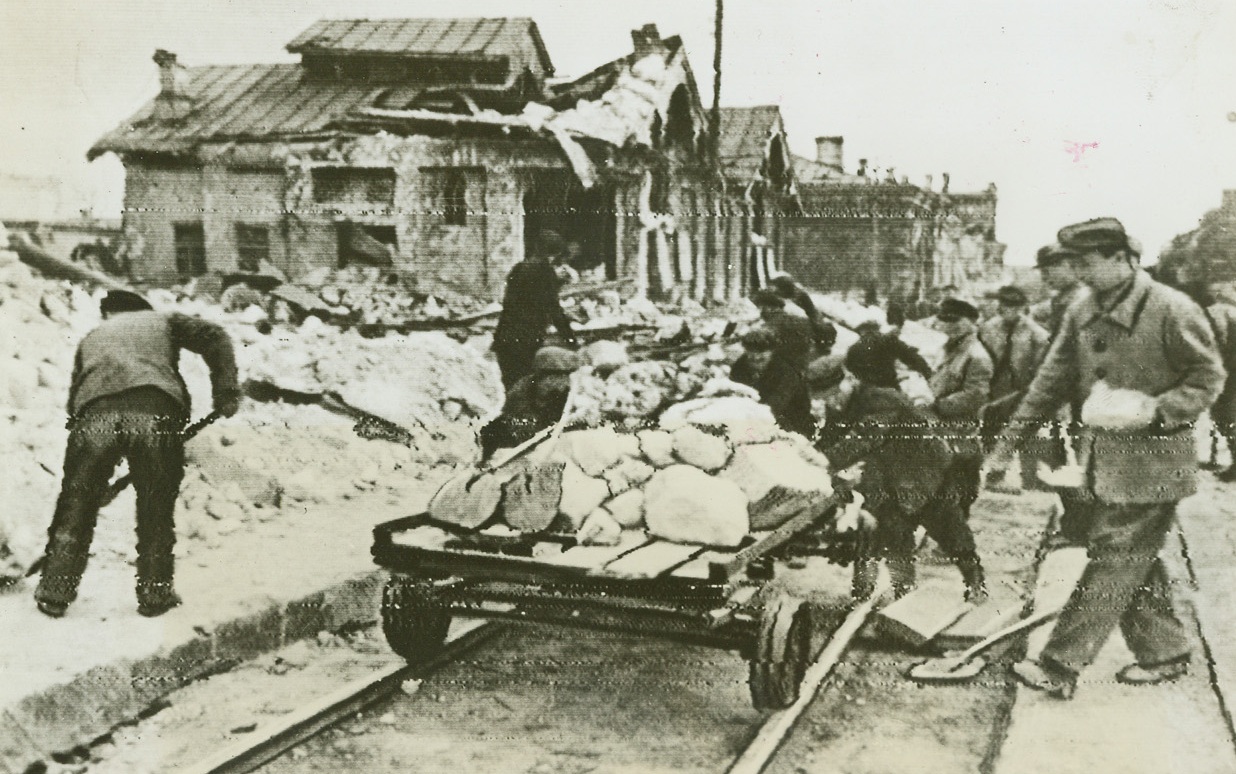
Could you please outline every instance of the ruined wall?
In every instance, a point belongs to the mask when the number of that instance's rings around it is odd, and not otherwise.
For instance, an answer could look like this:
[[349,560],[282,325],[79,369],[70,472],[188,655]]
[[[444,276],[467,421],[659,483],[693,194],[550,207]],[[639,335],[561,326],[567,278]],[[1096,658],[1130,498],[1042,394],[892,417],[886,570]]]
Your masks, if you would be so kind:
[[[412,137],[379,134],[363,136],[321,152],[290,158],[287,202],[290,246],[299,272],[316,265],[333,265],[336,258],[335,225],[344,218],[367,225],[395,227],[398,241],[397,267],[423,280],[428,289],[438,284],[473,295],[500,297],[507,271],[524,256],[523,209],[523,170],[565,167],[565,162],[545,143],[493,139]],[[335,166],[394,168],[397,179],[392,207],[368,205],[325,206],[314,201],[312,169]],[[466,223],[452,225],[445,216],[444,182],[447,170],[457,170],[465,178]]]
[[211,272],[227,273],[239,270],[236,234],[236,224],[266,226],[269,237],[269,262],[286,273],[291,269],[283,226],[283,204],[286,186],[285,176],[278,170],[234,170],[219,164],[207,164],[202,173],[207,268]]
[[134,279],[169,285],[179,280],[176,269],[173,224],[179,222],[201,222],[205,202],[201,168],[173,168],[129,162],[126,166],[126,180],[123,221],[126,228],[133,228],[139,236],[142,246],[140,254],[129,256]]

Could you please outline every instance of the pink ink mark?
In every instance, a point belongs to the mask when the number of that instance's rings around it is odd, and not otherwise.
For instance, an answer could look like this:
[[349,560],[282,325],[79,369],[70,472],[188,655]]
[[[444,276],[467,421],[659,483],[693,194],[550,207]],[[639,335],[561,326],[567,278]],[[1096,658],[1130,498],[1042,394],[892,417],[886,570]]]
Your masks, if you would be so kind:
[[1074,163],[1080,162],[1085,151],[1092,148],[1096,149],[1100,146],[1098,142],[1089,142],[1083,143],[1072,141],[1066,143],[1066,151],[1072,154]]

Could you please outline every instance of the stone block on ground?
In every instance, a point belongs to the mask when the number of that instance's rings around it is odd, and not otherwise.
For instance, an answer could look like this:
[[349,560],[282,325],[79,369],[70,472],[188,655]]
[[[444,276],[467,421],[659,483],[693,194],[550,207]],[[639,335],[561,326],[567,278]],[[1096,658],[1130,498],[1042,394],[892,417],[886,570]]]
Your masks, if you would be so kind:
[[748,499],[735,482],[710,476],[699,469],[686,465],[676,465],[657,472],[645,488],[644,513],[648,531],[652,535],[676,542],[725,546],[737,546],[750,530],[747,508]]
[[954,584],[927,583],[921,586],[877,612],[875,620],[879,631],[886,636],[916,648],[926,645],[964,615],[973,609],[973,605],[965,602]]
[[608,546],[617,545],[621,537],[623,528],[604,507],[599,507],[586,517],[577,534],[577,539],[581,545],[601,545]]

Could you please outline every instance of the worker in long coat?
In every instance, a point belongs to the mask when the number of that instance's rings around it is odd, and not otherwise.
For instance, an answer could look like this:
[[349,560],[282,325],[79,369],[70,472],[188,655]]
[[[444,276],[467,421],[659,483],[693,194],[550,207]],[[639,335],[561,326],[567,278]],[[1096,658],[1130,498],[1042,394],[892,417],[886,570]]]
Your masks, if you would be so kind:
[[938,423],[937,429],[952,445],[955,455],[949,475],[950,487],[967,517],[971,506],[977,498],[980,486],[979,471],[982,459],[979,423],[981,409],[989,401],[993,364],[989,354],[978,338],[979,309],[968,301],[950,296],[941,301],[936,313],[936,327],[948,337],[944,350],[944,359],[928,381],[934,398],[931,408]]
[[[1210,326],[1201,308],[1185,295],[1159,283],[1138,268],[1123,225],[1115,218],[1103,218],[1061,228],[1057,241],[1078,255],[1069,259],[1092,292],[1068,308],[1059,333],[1037,375],[988,461],[992,470],[1005,466],[1016,444],[1056,417],[1057,411],[1070,403],[1084,404],[1078,442],[1079,461],[1086,473],[1084,492],[1095,501],[1087,543],[1090,560],[1038,660],[1023,661],[1013,667],[1017,677],[1027,685],[1062,699],[1074,695],[1078,673],[1092,662],[1118,625],[1136,661],[1118,672],[1117,681],[1133,684],[1152,684],[1174,679],[1186,673],[1190,652],[1189,638],[1173,612],[1166,575],[1158,556],[1174,519],[1177,501],[1196,492],[1197,457],[1192,423],[1217,399],[1226,377]],[[1106,408],[1117,394],[1123,395],[1118,412]],[[1092,391],[1109,397],[1090,401]]]
[[878,559],[885,559],[896,595],[902,596],[913,588],[915,580],[914,553],[916,527],[921,526],[961,570],[968,600],[979,601],[986,597],[983,568],[964,511],[947,484],[955,455],[950,443],[937,432],[933,418],[896,387],[886,385],[883,374],[892,367],[893,353],[876,339],[859,339],[846,354],[845,369],[859,382],[838,413],[829,417],[819,446],[836,469],[845,469],[861,461],[866,462],[857,489],[863,494],[867,508],[876,518],[874,553],[859,557],[854,569],[853,594],[863,600],[874,592]]
[[731,367],[730,378],[734,381],[754,387],[759,393],[761,402],[769,406],[776,422],[782,429],[800,434],[809,439],[814,437],[816,430],[814,417],[811,410],[810,392],[804,374],[778,347],[779,341],[775,332],[762,326],[749,331],[742,339],[744,353]]
[[571,323],[562,307],[558,295],[561,282],[554,268],[567,258],[566,242],[554,232],[544,232],[538,241],[534,254],[513,267],[507,278],[502,309],[492,345],[499,367],[503,384],[508,391],[524,377],[534,372],[533,358],[543,344],[548,326],[552,323],[567,339],[568,343],[575,344]]
[[112,291],[100,303],[104,321],[81,341],[77,351],[68,401],[70,431],[64,463],[62,487],[49,530],[43,570],[34,596],[41,612],[60,618],[75,599],[86,566],[99,508],[110,478],[121,458],[127,458],[137,499],[137,598],[141,615],[157,616],[181,603],[174,589],[174,508],[183,474],[184,442],[181,433],[189,415],[189,394],[177,367],[181,349],[200,354],[210,369],[214,410],[225,416],[235,415],[240,403],[235,355],[231,341],[221,326],[179,314],[156,313],[142,297],[129,291]]

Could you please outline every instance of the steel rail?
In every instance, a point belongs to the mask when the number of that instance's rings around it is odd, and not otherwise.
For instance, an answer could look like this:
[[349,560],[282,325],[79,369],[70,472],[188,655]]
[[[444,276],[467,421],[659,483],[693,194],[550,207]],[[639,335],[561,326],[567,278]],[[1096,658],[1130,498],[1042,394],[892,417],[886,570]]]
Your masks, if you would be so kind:
[[263,727],[259,727],[254,734],[181,771],[185,774],[242,774],[252,771],[328,729],[355,715],[371,705],[396,693],[405,680],[429,674],[498,635],[509,627],[481,620],[469,621],[447,640],[441,651],[428,661],[417,665],[397,664],[352,682],[312,703]]

